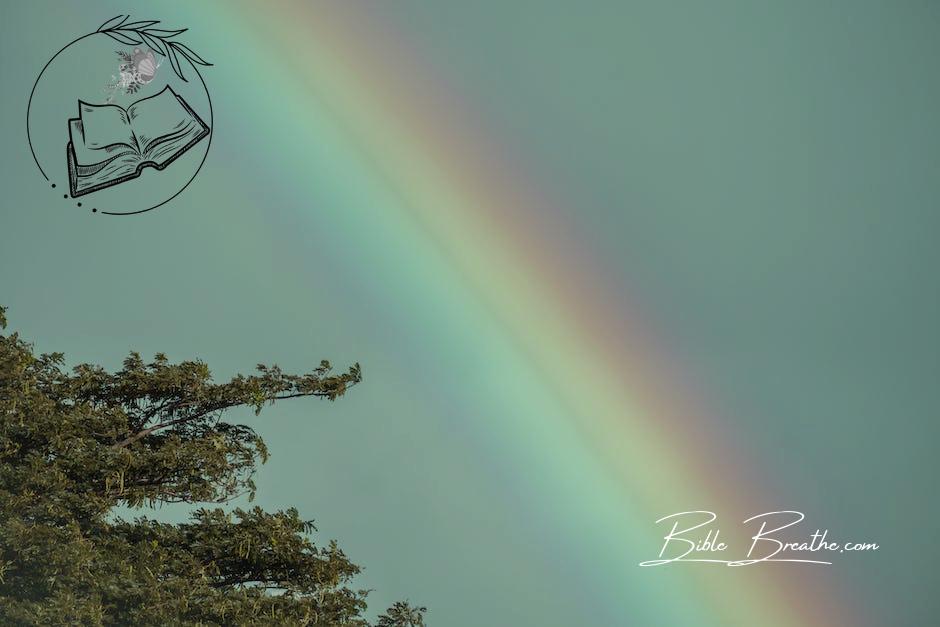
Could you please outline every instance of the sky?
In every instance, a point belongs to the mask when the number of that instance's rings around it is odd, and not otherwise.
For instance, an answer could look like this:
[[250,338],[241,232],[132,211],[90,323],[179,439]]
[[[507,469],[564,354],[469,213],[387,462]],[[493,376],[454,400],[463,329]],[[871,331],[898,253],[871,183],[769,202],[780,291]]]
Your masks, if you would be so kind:
[[[129,350],[205,360],[220,380],[266,362],[299,372],[329,358],[338,367],[360,362],[365,381],[336,403],[301,400],[231,416],[258,429],[272,456],[260,470],[256,503],[268,509],[296,507],[361,565],[372,613],[403,597],[427,606],[430,625],[924,625],[938,614],[932,522],[940,514],[935,499],[940,300],[936,278],[940,144],[939,6],[925,2],[596,2],[588,8],[550,2],[172,2],[148,5],[98,1],[6,3],[0,8],[3,152],[0,293],[13,330],[69,360],[118,367]],[[180,39],[212,64],[184,85],[163,65],[153,86],[172,84],[207,118],[211,99],[211,138],[169,167],[99,195],[68,199],[64,147],[77,99],[102,100],[119,44],[95,34],[58,55],[37,84],[29,129],[49,180],[39,173],[26,140],[26,110],[36,77],[56,51],[116,14],[189,30]],[[714,511],[728,536],[741,539],[742,520],[765,511],[794,510],[807,514],[802,538],[823,527],[838,539],[878,542],[878,551],[836,557],[831,565],[758,564],[742,569],[702,563],[641,568],[663,545],[662,516],[689,510]],[[191,185],[163,207],[133,217],[107,215],[183,185],[206,157]],[[169,509],[149,513],[175,520],[186,513]]]

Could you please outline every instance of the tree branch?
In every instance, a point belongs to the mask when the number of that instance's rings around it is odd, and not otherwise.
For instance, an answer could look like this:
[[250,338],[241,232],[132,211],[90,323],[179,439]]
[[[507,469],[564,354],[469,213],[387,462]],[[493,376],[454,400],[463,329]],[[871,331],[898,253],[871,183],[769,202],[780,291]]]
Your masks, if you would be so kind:
[[[158,430],[200,419],[216,411],[223,411],[244,404],[244,402],[239,401],[212,406],[197,413],[157,424],[139,431],[119,442],[113,444],[111,448],[120,449],[126,447]],[[330,397],[329,392],[301,392],[271,396],[265,401],[283,400],[307,396],[324,397]],[[174,411],[186,405],[178,402],[171,411]]]

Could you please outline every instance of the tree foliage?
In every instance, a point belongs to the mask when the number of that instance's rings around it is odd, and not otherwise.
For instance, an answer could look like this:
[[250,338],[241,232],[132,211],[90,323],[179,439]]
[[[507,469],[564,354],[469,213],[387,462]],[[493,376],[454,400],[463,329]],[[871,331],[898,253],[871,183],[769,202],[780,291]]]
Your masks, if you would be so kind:
[[[116,373],[88,364],[65,370],[61,353],[35,355],[32,346],[16,334],[0,335],[0,623],[7,625],[66,624],[101,625],[365,625],[366,591],[350,587],[359,570],[334,542],[319,547],[312,538],[313,522],[301,519],[295,509],[270,513],[259,508],[226,510],[217,506],[241,495],[254,496],[253,472],[269,455],[263,441],[250,426],[224,421],[225,411],[246,405],[257,413],[275,401],[302,396],[336,400],[362,379],[359,365],[337,374],[326,361],[307,374],[293,375],[260,364],[252,376],[237,376],[225,383],[214,383],[207,366],[198,360],[172,363],[161,353],[148,362],[133,352]],[[173,502],[217,505],[197,509],[186,524],[171,524],[143,517],[128,521],[115,515],[115,507],[145,508]],[[377,620],[382,627],[423,625],[424,609],[398,602]],[[0,308],[0,331],[6,327],[5,309]]]
[[406,602],[397,602],[381,616],[380,615],[375,627],[424,627],[425,624],[423,618],[426,608],[412,606]]

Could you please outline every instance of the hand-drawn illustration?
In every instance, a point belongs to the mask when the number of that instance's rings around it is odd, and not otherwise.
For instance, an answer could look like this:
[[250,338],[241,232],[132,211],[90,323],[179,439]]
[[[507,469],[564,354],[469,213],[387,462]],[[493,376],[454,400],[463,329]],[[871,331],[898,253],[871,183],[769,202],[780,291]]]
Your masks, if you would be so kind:
[[108,85],[106,90],[108,94],[107,103],[111,103],[118,92],[122,92],[126,95],[137,93],[142,87],[152,82],[161,63],[157,61],[152,50],[143,50],[139,48],[135,48],[132,53],[121,51],[115,51],[120,60],[117,75],[111,74],[111,81]]
[[161,170],[209,134],[209,128],[180,96],[167,85],[159,94],[139,100],[126,109],[113,104],[95,105],[79,101],[79,117],[68,120],[70,140],[67,147],[68,170],[71,196],[75,197],[127,181],[138,176],[146,165]]
[[[149,51],[168,59],[175,74],[183,81],[187,81],[179,58],[187,60],[198,74],[197,65],[212,66],[187,46],[175,38],[189,29],[169,30],[155,27],[161,22],[154,20],[128,22],[129,15],[115,17],[101,25],[93,34],[99,33],[104,34],[118,42],[130,46],[149,46]],[[136,81],[144,84],[151,81],[155,73],[156,67],[155,58],[140,48],[135,48],[132,55],[127,55],[125,61],[131,71],[150,78],[145,81]],[[149,56],[150,64],[145,63]]]
[[[162,171],[205,139],[205,154],[186,160],[187,165],[174,176],[163,175],[134,186],[132,192],[115,195],[109,192],[95,201],[110,200],[123,206],[109,208],[100,213],[115,215],[143,213],[169,202],[191,183],[204,163],[211,140],[213,119],[211,98],[198,68],[212,65],[178,39],[187,29],[162,29],[158,20],[130,21],[130,15],[119,15],[105,22],[97,29],[66,44],[46,63],[33,85],[27,109],[27,137],[34,160],[44,178],[56,187],[47,172],[61,172],[68,177],[68,192],[63,198],[75,198],[101,191],[138,179],[146,168]],[[78,102],[78,117],[66,112],[57,126],[47,116],[39,128],[32,122],[33,99],[44,75],[56,59],[71,61],[90,54],[96,60],[88,66],[101,67],[104,57],[99,40],[93,53],[77,43],[104,35],[128,48],[115,50],[119,62],[116,75],[111,65],[110,80],[99,97],[88,91],[88,83],[78,84],[70,99],[73,107]],[[51,124],[63,129],[62,141],[66,148],[66,159],[53,159],[45,147],[38,151],[34,131],[41,128],[44,136],[50,136]],[[67,92],[60,80],[44,82],[42,109],[62,109],[61,101]],[[181,89],[195,73],[202,90]],[[172,69],[172,73],[159,71],[164,63]],[[58,93],[49,99],[48,93],[57,89]],[[127,96],[138,99],[127,104]],[[61,71],[50,74],[63,76]]]

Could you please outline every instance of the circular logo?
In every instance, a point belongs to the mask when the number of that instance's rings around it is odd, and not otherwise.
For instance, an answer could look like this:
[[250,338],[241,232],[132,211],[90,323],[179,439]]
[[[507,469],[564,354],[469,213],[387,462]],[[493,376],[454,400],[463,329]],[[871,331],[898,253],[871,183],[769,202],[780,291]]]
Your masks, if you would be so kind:
[[130,16],[123,15],[110,19],[94,31],[70,41],[48,60],[34,82],[27,107],[27,138],[34,161],[55,197],[71,206],[106,215],[133,215],[153,210],[175,199],[196,178],[208,155],[213,131],[212,101],[200,69],[211,65],[180,38],[188,29],[166,29],[156,20],[131,20]]

